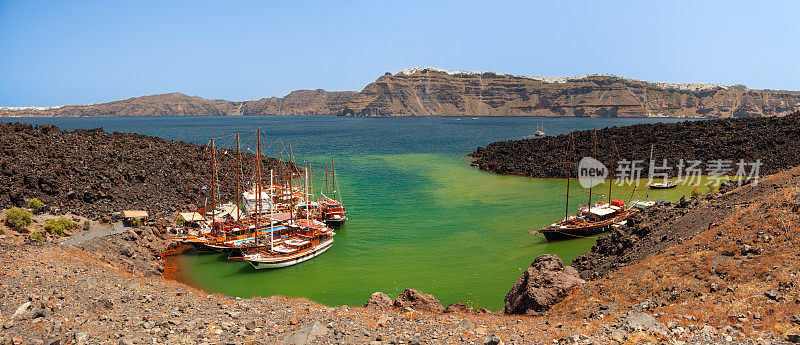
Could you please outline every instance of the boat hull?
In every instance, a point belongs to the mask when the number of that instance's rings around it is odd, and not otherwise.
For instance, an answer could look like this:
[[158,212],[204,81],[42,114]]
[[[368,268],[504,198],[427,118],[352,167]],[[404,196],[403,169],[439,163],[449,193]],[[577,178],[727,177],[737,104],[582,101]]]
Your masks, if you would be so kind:
[[213,248],[206,243],[204,242],[186,241],[182,241],[181,244],[186,244],[192,246],[195,251],[199,254],[219,253],[220,251],[219,249]]
[[599,226],[599,227],[580,229],[545,229],[539,230],[539,233],[543,234],[547,241],[555,241],[589,237],[599,234],[608,230],[609,226]]
[[256,270],[279,268],[291,266],[311,259],[320,255],[332,247],[333,239],[329,240],[329,241],[319,245],[316,249],[295,257],[289,257],[282,261],[271,262],[267,262],[256,260],[247,260]]
[[676,184],[662,185],[654,184],[656,185],[648,185],[649,189],[667,189],[676,188],[677,186]]
[[627,219],[634,215],[639,210],[627,210],[624,214],[611,219],[595,223],[590,225],[566,227],[560,226],[552,226],[536,231],[532,230],[531,233],[541,233],[549,241],[565,240],[590,237],[621,226],[627,224]]
[[347,218],[343,218],[341,219],[331,219],[325,220],[326,225],[332,228],[338,229],[339,228],[347,221]]

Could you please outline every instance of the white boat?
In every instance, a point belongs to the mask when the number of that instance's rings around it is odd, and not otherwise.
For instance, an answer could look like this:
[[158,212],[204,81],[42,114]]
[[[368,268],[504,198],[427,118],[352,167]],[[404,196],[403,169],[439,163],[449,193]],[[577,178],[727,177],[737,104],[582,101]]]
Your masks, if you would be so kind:
[[638,201],[638,200],[632,202],[632,206],[639,209],[643,209],[651,207],[655,205],[656,204],[655,201]]
[[[333,239],[332,237],[317,244],[310,248],[303,250],[288,243],[293,240],[284,241],[284,245],[275,246],[271,249],[273,253],[268,255],[260,253],[256,253],[251,255],[245,255],[245,260],[249,262],[256,269],[266,269],[286,267],[300,263],[311,259],[327,251],[333,245]],[[305,244],[310,243],[305,240]]]
[[653,183],[647,186],[651,189],[666,189],[673,188],[677,186],[674,182],[670,181],[664,181],[666,182]]

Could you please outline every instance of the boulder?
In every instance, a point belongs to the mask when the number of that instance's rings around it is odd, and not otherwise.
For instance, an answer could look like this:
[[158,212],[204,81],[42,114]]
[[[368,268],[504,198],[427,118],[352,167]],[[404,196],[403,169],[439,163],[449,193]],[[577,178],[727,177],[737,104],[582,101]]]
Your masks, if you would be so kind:
[[382,292],[376,292],[371,295],[369,299],[362,307],[367,308],[379,310],[383,310],[390,309],[392,306],[393,301],[389,296]]
[[535,314],[543,312],[564,299],[571,290],[585,283],[576,270],[570,266],[564,266],[561,259],[557,255],[551,254],[546,254],[538,256],[516,282],[505,298],[504,314]]
[[432,295],[419,292],[413,289],[407,289],[394,300],[394,306],[400,308],[404,308],[408,307],[420,311],[428,311],[440,313],[445,309],[441,303]]
[[460,333],[461,332],[467,332],[471,331],[476,328],[475,327],[474,323],[470,320],[465,318],[460,321],[457,325],[457,327],[456,331]]
[[301,329],[291,333],[283,340],[283,344],[288,344],[301,345],[310,344],[316,340],[317,338],[325,335],[328,333],[328,329],[321,323],[316,321]]
[[652,316],[648,314],[639,312],[640,313],[630,313],[621,325],[624,330],[630,333],[641,332],[649,332],[656,333],[667,336],[668,330],[664,325],[660,323]]
[[444,312],[447,313],[457,313],[468,314],[473,313],[476,311],[462,302],[460,302],[455,304],[451,304],[446,307]]
[[502,345],[504,344],[502,340],[496,335],[493,334],[488,337],[487,336],[484,340],[484,345]]

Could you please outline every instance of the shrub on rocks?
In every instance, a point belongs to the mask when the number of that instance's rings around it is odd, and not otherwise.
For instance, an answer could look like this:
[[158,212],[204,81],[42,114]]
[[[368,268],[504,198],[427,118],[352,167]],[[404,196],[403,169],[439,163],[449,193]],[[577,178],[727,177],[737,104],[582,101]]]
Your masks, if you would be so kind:
[[179,226],[184,226],[186,223],[186,221],[183,216],[179,215],[176,220],[176,224]]
[[13,207],[6,212],[6,217],[5,221],[8,226],[14,230],[19,231],[24,229],[32,223],[30,212],[21,209],[17,207]]
[[50,233],[56,235],[61,236],[65,236],[65,230],[72,229],[74,225],[72,221],[62,216],[57,219],[51,219],[46,221],[45,229]]
[[43,202],[37,198],[32,198],[28,203],[28,207],[36,213],[41,212],[44,206]]
[[41,232],[32,232],[30,235],[30,239],[37,242],[42,242],[44,241],[44,237]]
[[84,223],[83,227],[84,231],[87,231],[91,229],[91,224],[89,220],[85,220]]

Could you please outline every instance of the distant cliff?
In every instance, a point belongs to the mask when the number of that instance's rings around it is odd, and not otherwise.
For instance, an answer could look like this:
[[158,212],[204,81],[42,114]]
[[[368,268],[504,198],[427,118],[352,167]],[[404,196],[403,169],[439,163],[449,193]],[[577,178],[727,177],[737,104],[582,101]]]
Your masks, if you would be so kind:
[[209,116],[242,115],[339,115],[347,101],[355,92],[348,91],[338,92],[329,92],[322,90],[299,90],[291,93],[285,97],[274,97],[251,101],[238,102],[223,100],[214,100],[191,96],[180,93],[172,93],[138,97],[104,103],[85,105],[70,105],[58,107],[38,108],[0,108],[0,116],[41,116],[45,117],[88,116],[106,117],[125,116]]
[[606,75],[591,75],[568,78],[519,76],[486,72],[454,72],[429,68],[413,68],[394,74],[385,74],[349,100],[342,114],[348,116],[507,115],[557,116],[599,116],[604,117],[645,116],[696,117],[754,117],[784,115],[800,109],[800,91],[751,90],[743,86],[729,86],[714,84],[693,84],[657,83]]
[[299,91],[294,91],[285,97],[273,97],[253,101],[241,102],[242,105],[240,111],[244,115],[261,115],[265,114],[286,115],[339,115],[351,97],[357,93],[353,91],[348,91],[330,92],[322,90],[301,90]]
[[756,117],[779,116],[800,110],[800,91],[753,90],[741,85],[735,86],[697,83],[689,84],[650,82],[607,75],[590,75],[574,77],[541,77],[521,76],[488,72],[456,72],[430,68],[411,68],[395,74],[387,73],[368,85],[360,92],[349,91],[297,90],[284,97],[273,97],[241,102],[207,99],[175,93],[138,97],[98,104],[39,108],[0,108],[0,116],[189,116],[260,115],[333,115],[356,116],[578,116],[620,117],[644,116],[685,117]]

